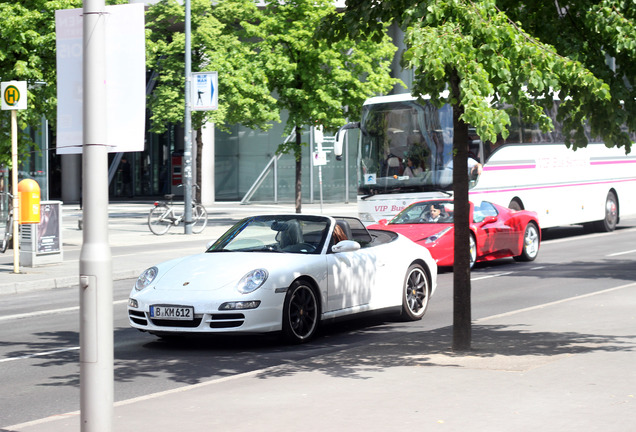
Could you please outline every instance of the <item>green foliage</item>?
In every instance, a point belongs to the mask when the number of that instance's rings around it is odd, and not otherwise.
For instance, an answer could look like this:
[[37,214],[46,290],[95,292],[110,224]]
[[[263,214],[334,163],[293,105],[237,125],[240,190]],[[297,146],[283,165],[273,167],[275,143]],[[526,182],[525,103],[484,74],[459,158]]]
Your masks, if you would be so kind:
[[[564,134],[576,146],[585,146],[587,141],[583,132],[586,119],[594,126],[595,107],[610,105],[609,86],[586,69],[581,63],[559,55],[554,48],[532,37],[515,24],[489,0],[477,2],[456,0],[452,1],[430,1],[413,10],[413,14],[422,14],[422,19],[412,20],[407,32],[408,51],[404,55],[404,65],[414,68],[416,76],[413,91],[421,93],[429,93],[435,98],[444,89],[452,71],[456,70],[460,79],[459,101],[450,101],[464,106],[463,120],[475,126],[481,138],[495,142],[498,134],[506,136],[510,120],[506,112],[496,109],[492,102],[510,104],[518,108],[529,122],[538,123],[542,130],[550,130],[553,126],[541,107],[552,103],[554,96],[571,98],[560,105],[559,116],[564,119]],[[616,145],[613,134],[605,134],[606,141]],[[449,102],[448,98],[438,98],[438,102]],[[599,134],[606,132],[592,129]]]
[[544,3],[535,1],[524,1],[522,7],[518,1],[500,0],[498,4],[512,20],[519,22],[525,29],[544,42],[554,46],[557,52],[580,63],[597,77],[609,85],[610,100],[604,103],[583,103],[586,114],[586,118],[595,134],[602,136],[607,144],[630,148],[631,142],[626,132],[636,132],[636,90],[633,86],[636,82],[636,1],[601,0],[589,1],[560,0],[549,7],[542,7]]
[[294,153],[296,161],[296,211],[300,213],[301,191],[301,167],[300,162],[302,146],[300,131],[305,127],[321,125],[327,130],[333,130],[346,123],[348,117],[359,118],[362,102],[369,96],[386,92],[400,81],[390,77],[390,63],[396,49],[387,35],[385,26],[380,26],[377,39],[356,42],[346,37],[336,41],[325,38],[325,33],[317,31],[326,18],[336,13],[332,0],[291,0],[283,2],[269,2],[262,12],[262,20],[256,25],[245,27],[251,38],[258,41],[259,48],[269,80],[271,90],[277,94],[279,108],[287,110],[289,114],[286,125],[286,133],[296,130],[296,140],[280,145],[277,150],[278,154]]
[[[438,98],[437,103],[447,102],[463,104],[464,110],[463,119],[475,126],[483,139],[491,139],[500,133],[505,136],[510,121],[507,115],[494,109],[493,104],[497,102],[509,103],[522,112],[528,121],[537,122],[544,131],[551,128],[551,122],[543,113],[543,106],[551,104],[555,96],[563,100],[558,113],[570,145],[580,147],[588,144],[582,129],[587,122],[595,136],[602,138],[608,146],[622,146],[629,152],[631,144],[625,125],[632,132],[636,131],[636,100],[633,87],[635,70],[636,33],[634,26],[635,0],[561,0],[557,2],[500,0],[409,0],[381,1],[347,0],[347,11],[332,26],[331,35],[336,38],[348,33],[363,38],[375,38],[381,23],[395,20],[406,28],[408,49],[403,58],[403,66],[415,69],[414,94],[428,94],[434,97],[447,88],[450,75],[456,70],[461,80],[458,100]],[[607,66],[608,56],[615,58],[616,71]]]
[[[213,3],[208,0],[191,0],[191,63],[193,72],[217,71],[219,75],[219,110],[192,113],[192,125],[195,130],[210,120],[223,130],[226,125],[240,123],[251,128],[268,129],[273,121],[280,121],[275,101],[271,95],[263,63],[254,42],[247,39],[243,28],[259,21],[259,11],[251,0],[223,0]],[[164,132],[168,123],[179,124],[184,121],[185,55],[185,9],[182,3],[176,0],[164,0],[150,7],[146,15],[147,29],[147,68],[157,73],[155,87],[149,100],[149,107],[152,113],[151,128],[154,132]]]
[[289,112],[286,128],[288,133],[295,127],[299,128],[315,125],[323,125],[328,131],[345,124],[347,117],[358,118],[363,101],[370,96],[386,92],[399,81],[390,77],[390,63],[396,50],[382,25],[378,42],[368,40],[357,43],[346,37],[336,41],[331,41],[316,31],[327,16],[336,13],[332,0],[295,0],[283,2],[270,2],[263,11],[263,21],[257,26],[250,28],[251,35],[261,40],[259,44],[269,78],[270,88],[277,93],[279,107]]

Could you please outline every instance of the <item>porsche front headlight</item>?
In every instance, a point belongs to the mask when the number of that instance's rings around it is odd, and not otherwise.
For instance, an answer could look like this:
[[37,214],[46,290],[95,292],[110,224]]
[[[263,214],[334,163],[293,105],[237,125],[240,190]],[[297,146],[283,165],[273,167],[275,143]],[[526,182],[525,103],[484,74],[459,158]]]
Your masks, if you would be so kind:
[[250,293],[261,287],[268,278],[268,274],[267,270],[263,269],[257,269],[250,272],[243,276],[237,285],[238,291],[244,294]]
[[142,273],[138,278],[135,284],[135,289],[138,291],[142,290],[149,286],[155,279],[158,274],[158,268],[153,266],[154,267],[149,268]]
[[447,227],[435,234],[430,236],[425,239],[425,243],[432,243],[437,241],[444,235],[452,229],[449,227]]

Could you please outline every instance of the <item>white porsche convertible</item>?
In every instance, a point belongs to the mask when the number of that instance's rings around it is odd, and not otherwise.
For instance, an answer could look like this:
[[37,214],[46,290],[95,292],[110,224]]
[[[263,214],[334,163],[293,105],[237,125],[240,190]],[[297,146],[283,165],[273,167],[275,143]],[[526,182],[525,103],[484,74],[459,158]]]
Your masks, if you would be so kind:
[[335,218],[324,216],[295,214],[291,215],[265,215],[246,218],[234,225],[203,253],[173,260],[151,267],[141,274],[131,292],[128,304],[129,321],[132,327],[160,336],[188,333],[255,333],[280,331],[289,342],[301,343],[315,336],[321,322],[364,312],[393,309],[409,320],[418,320],[424,315],[436,285],[438,268],[427,249],[398,234],[389,231],[369,230],[356,218]]

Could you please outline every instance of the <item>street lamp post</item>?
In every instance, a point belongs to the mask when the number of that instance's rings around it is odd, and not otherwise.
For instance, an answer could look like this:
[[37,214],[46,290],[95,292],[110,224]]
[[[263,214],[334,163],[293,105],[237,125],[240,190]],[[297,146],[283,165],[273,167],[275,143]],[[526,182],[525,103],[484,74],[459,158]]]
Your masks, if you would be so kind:
[[193,187],[192,176],[192,142],[191,109],[191,13],[190,0],[185,0],[185,94],[184,147],[184,167],[183,171],[184,195],[184,230],[185,234],[192,234],[192,191]]

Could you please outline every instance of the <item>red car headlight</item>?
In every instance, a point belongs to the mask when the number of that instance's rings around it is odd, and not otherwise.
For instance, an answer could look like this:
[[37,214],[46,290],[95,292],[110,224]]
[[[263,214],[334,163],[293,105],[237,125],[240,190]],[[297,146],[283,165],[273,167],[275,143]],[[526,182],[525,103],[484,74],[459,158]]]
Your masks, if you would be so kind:
[[443,236],[451,230],[451,227],[446,227],[437,233],[430,236],[424,239],[425,244],[426,243],[432,243],[437,241]]

